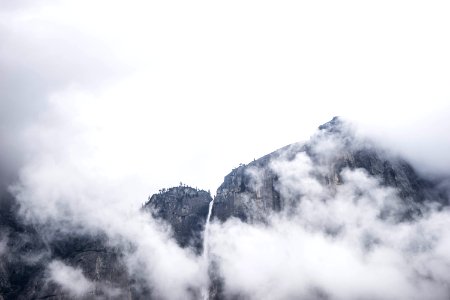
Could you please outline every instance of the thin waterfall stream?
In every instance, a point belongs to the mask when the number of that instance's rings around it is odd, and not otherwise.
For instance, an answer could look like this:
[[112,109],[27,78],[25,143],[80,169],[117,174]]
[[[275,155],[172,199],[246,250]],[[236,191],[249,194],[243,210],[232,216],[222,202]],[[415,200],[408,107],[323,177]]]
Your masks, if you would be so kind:
[[[202,259],[206,274],[207,272],[208,274],[209,262],[209,228],[211,215],[214,202],[214,199],[210,201],[209,206],[207,217],[204,230],[204,235],[203,246]],[[208,300],[209,298],[209,279],[206,284],[202,289],[201,294],[202,299],[204,300]]]

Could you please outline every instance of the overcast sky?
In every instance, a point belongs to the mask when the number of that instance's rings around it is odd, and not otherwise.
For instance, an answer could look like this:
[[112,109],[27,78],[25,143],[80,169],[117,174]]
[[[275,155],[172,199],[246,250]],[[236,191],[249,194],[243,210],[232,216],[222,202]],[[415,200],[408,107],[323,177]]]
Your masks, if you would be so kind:
[[450,4],[446,1],[168,1],[17,1],[0,0],[0,127],[3,169],[8,165],[13,169],[31,161],[43,163],[74,164],[128,187],[137,202],[143,202],[148,194],[181,181],[214,192],[226,174],[240,163],[245,163],[290,143],[308,139],[317,126],[338,115],[357,122],[363,129],[409,157],[427,170],[443,171],[450,169],[450,54]]

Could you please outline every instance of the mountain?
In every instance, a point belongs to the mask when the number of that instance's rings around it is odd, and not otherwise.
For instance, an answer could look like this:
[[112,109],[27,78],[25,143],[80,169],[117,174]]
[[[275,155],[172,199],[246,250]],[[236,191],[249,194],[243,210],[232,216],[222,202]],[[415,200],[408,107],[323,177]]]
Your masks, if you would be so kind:
[[318,131],[309,142],[289,145],[250,163],[234,169],[225,177],[222,185],[218,188],[213,209],[213,217],[223,222],[232,217],[236,217],[244,221],[262,220],[268,215],[275,211],[281,211],[287,204],[288,198],[280,195],[279,176],[274,167],[274,163],[281,161],[286,164],[295,164],[294,160],[300,154],[306,155],[314,164],[314,177],[331,188],[343,182],[342,172],[346,169],[354,170],[359,169],[364,170],[371,176],[378,179],[383,186],[393,187],[399,191],[399,195],[408,206],[408,210],[403,217],[408,218],[420,213],[419,204],[425,201],[437,201],[443,204],[448,204],[448,200],[444,191],[440,189],[438,184],[419,175],[410,164],[403,159],[392,155],[369,141],[357,136],[349,126],[338,117],[334,117],[331,121],[320,126]]
[[[146,216],[166,225],[170,234],[181,248],[189,249],[209,263],[209,299],[247,299],[238,293],[226,294],[226,279],[217,256],[208,257],[208,245],[205,239],[208,221],[209,204],[213,201],[210,219],[217,226],[232,220],[250,224],[270,225],[274,216],[282,216],[289,219],[300,210],[305,211],[301,205],[309,201],[331,203],[351,186],[353,201],[360,201],[363,195],[371,201],[377,201],[378,194],[365,193],[362,186],[390,196],[377,207],[377,219],[396,224],[412,222],[421,218],[432,208],[441,209],[449,204],[448,191],[441,183],[420,174],[405,160],[378,146],[358,133],[347,123],[335,116],[330,122],[323,124],[308,142],[291,144],[245,165],[241,165],[226,175],[213,200],[209,192],[182,185],[161,190],[150,197],[141,210]],[[106,232],[93,232],[51,227],[26,221],[21,214],[21,205],[10,191],[4,190],[0,196],[0,299],[159,299],[164,297],[154,292],[154,287],[127,268],[127,256],[134,251],[135,245],[126,241],[119,245],[110,242]],[[63,289],[53,273],[62,268],[74,275],[69,280],[79,280],[79,284],[91,285],[88,294],[77,294],[77,290]],[[326,235],[338,236],[342,230],[342,223],[335,226],[321,226]],[[200,292],[194,289],[186,298],[199,298]],[[313,299],[327,299],[321,290]],[[370,239],[366,246],[376,243],[376,239]]]
[[[412,224],[426,214],[430,207],[445,207],[449,205],[448,191],[438,181],[421,176],[407,161],[378,146],[371,141],[357,134],[351,125],[336,117],[321,126],[308,142],[289,145],[251,162],[233,169],[224,179],[217,191],[212,211],[212,220],[221,223],[234,218],[246,223],[267,226],[279,219],[272,217],[283,216],[289,222],[296,223],[302,214],[308,228],[337,239],[341,233],[345,236],[345,217],[341,220],[330,220],[334,213],[332,208],[325,213],[325,221],[319,218],[317,226],[313,217],[304,216],[302,210],[312,214],[324,207],[333,207],[328,203],[348,201],[339,199],[341,193],[355,184],[349,174],[355,173],[364,180],[372,181],[368,188],[374,190],[373,195],[356,184],[356,191],[347,196],[355,202],[363,202],[365,197],[374,202],[380,201],[376,194],[381,190],[389,194],[382,196],[384,203],[374,205],[377,222],[389,224]],[[212,260],[209,271],[211,280],[210,291],[211,299],[245,299],[245,295],[224,293],[224,284],[226,280],[222,274],[221,263]],[[369,235],[362,242],[364,248],[369,249],[377,244],[377,239]],[[334,299],[326,296],[326,291],[321,291],[317,294],[305,296],[309,299]],[[303,203],[320,202],[325,203],[309,211],[308,204],[299,208]],[[374,220],[366,220],[369,225]]]

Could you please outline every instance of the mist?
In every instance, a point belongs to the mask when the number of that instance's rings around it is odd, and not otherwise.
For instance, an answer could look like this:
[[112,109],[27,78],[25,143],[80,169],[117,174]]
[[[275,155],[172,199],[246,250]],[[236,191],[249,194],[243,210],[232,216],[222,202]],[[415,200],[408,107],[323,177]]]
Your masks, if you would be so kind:
[[[330,156],[340,155],[343,141],[319,135],[312,138],[316,145],[312,151],[318,155],[318,161],[313,162],[304,152],[299,152],[292,161],[288,149],[271,163],[271,168],[279,178],[277,189],[284,201],[290,202],[282,212],[270,215],[267,221],[262,224],[248,224],[236,219],[214,224],[211,229],[211,254],[225,283],[225,291],[229,298],[238,296],[247,299],[445,299],[449,296],[448,280],[450,257],[447,253],[450,237],[448,230],[450,216],[448,208],[443,208],[436,202],[421,204],[422,215],[407,221],[402,220],[410,206],[401,198],[397,189],[383,186],[379,179],[375,178],[362,169],[342,171],[342,182],[335,186],[319,181],[317,174],[328,174]],[[255,169],[251,173],[253,177],[259,170]],[[359,141],[352,141],[353,146]]]
[[[194,299],[209,283],[210,263],[214,263],[223,281],[225,297],[239,296],[248,299],[449,299],[450,260],[449,211],[435,199],[426,199],[435,205],[419,204],[420,215],[406,222],[399,217],[407,210],[395,187],[387,187],[363,170],[343,170],[343,183],[332,187],[316,179],[318,174],[326,174],[329,162],[345,147],[342,141],[316,135],[316,127],[338,114],[351,122],[358,142],[377,144],[392,156],[398,155],[409,161],[418,172],[449,186],[450,154],[449,55],[450,5],[440,0],[428,5],[401,1],[361,4],[351,0],[338,4],[327,1],[325,5],[289,2],[275,6],[271,3],[253,1],[218,3],[170,1],[163,3],[92,1],[0,1],[0,189],[10,191],[20,204],[20,216],[25,222],[48,228],[49,241],[59,234],[105,236],[109,246],[121,249],[126,270],[150,286],[155,296],[162,299]],[[269,216],[264,223],[245,223],[233,217],[223,223],[213,219],[208,230],[209,262],[189,247],[181,248],[176,242],[170,225],[139,209],[149,196],[164,187],[177,186],[181,181],[214,193],[230,169],[295,142],[311,138],[317,142],[311,150],[319,156],[318,164],[301,152],[292,161],[282,155],[269,166],[280,180],[276,188],[288,206],[283,211]],[[85,278],[81,270],[57,260],[47,264],[48,282],[60,286],[73,297],[89,297],[96,288],[111,296],[127,294],[105,283],[94,283]],[[6,235],[0,232],[0,257],[6,257],[8,251]],[[259,169],[251,171],[255,190],[259,184]]]

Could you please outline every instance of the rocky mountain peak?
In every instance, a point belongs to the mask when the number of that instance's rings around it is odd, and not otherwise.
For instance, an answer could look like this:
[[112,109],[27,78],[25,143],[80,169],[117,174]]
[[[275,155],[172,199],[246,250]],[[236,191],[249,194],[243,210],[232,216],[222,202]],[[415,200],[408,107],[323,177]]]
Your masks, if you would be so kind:
[[206,191],[184,185],[180,183],[180,186],[160,190],[159,193],[152,195],[144,206],[144,209],[150,211],[154,217],[167,221],[172,227],[174,236],[177,241],[182,247],[193,246],[199,253],[202,248],[202,234],[208,213],[209,204],[212,200],[210,193]]
[[344,122],[341,117],[337,116],[334,116],[331,120],[319,126],[318,129],[321,130],[333,132],[339,131],[342,126]]
[[[303,192],[299,191],[298,186],[304,186],[305,192],[309,189],[308,184],[302,182],[302,177],[322,185],[322,188],[333,190],[345,181],[344,173],[348,170],[352,171],[359,170],[372,177],[379,182],[381,186],[396,188],[398,195],[406,204],[407,209],[401,218],[410,218],[420,213],[419,204],[432,199],[441,203],[448,202],[437,189],[437,185],[420,176],[409,163],[398,157],[391,155],[383,149],[378,147],[369,141],[354,135],[351,126],[346,126],[346,122],[339,117],[335,117],[330,121],[318,127],[319,131],[308,142],[289,145],[248,164],[235,169],[224,178],[224,182],[218,189],[213,209],[213,217],[223,221],[231,217],[236,217],[247,222],[264,221],[268,215],[278,211],[285,210],[289,204],[301,201]],[[290,178],[284,178],[284,183],[280,182],[288,173]],[[292,189],[296,190],[294,198]]]

